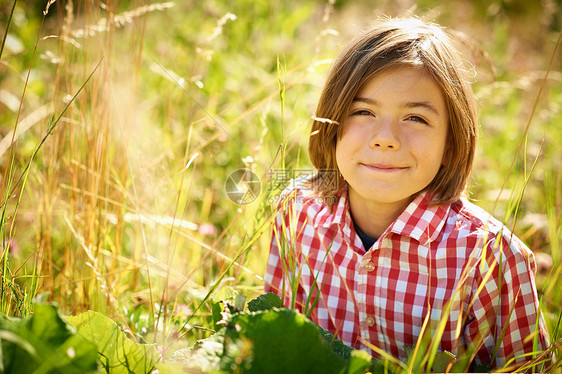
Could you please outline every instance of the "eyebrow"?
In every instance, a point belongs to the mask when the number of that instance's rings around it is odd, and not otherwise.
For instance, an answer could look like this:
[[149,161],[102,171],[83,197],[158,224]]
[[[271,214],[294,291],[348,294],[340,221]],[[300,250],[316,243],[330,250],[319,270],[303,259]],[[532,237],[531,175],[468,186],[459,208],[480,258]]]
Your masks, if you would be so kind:
[[[439,115],[439,112],[437,108],[429,102],[425,101],[420,101],[422,102],[408,102],[404,104],[404,107],[409,108],[423,108],[438,115]],[[381,105],[375,100],[370,98],[356,97],[351,101],[354,102],[361,102],[372,105],[376,106]]]

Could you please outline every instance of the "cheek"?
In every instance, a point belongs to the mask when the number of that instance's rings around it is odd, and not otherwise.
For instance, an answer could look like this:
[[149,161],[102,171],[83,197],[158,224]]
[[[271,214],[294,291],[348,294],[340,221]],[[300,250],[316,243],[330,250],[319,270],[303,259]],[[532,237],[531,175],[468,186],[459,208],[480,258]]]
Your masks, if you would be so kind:
[[346,154],[350,156],[359,148],[361,147],[361,143],[365,140],[365,135],[358,126],[354,126],[353,123],[347,123],[343,129],[341,134],[336,143],[336,152],[342,154]]
[[338,168],[340,168],[340,164],[342,161],[343,157],[342,152],[343,154],[343,148],[339,139],[336,144],[334,155],[335,155],[335,162]]
[[343,169],[344,173],[345,173],[347,163],[348,163],[352,156],[351,155],[346,144],[345,139],[343,142],[340,138],[336,144],[335,155],[335,163],[338,170],[340,173]]
[[446,154],[446,139],[441,138],[440,134],[418,134],[414,133],[408,135],[408,139],[407,141],[411,148],[415,149],[415,152],[422,156],[422,158],[429,160],[433,160],[438,159],[440,163],[445,158]]

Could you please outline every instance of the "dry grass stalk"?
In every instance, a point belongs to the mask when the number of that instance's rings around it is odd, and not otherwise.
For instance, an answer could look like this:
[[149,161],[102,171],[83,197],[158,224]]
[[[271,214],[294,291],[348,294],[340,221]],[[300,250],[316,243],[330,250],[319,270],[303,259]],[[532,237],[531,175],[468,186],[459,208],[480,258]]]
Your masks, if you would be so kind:
[[75,30],[70,33],[73,38],[86,38],[94,36],[100,33],[109,31],[111,24],[118,28],[123,27],[124,25],[132,23],[134,19],[151,12],[156,11],[162,11],[171,8],[176,5],[172,2],[168,2],[164,3],[157,3],[139,7],[130,11],[127,11],[115,16],[108,22],[107,18],[103,18],[98,21],[97,24],[92,25],[88,25],[81,29]]

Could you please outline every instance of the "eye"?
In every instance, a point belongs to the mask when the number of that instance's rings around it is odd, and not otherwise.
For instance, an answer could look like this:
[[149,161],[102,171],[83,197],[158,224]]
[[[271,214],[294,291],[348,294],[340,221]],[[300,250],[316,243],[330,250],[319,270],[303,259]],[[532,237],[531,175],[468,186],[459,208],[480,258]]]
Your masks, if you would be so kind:
[[353,111],[352,111],[351,115],[354,116],[368,116],[373,114],[368,110],[362,109],[358,109]]
[[416,115],[412,115],[408,117],[407,116],[407,120],[415,122],[418,122],[424,124],[429,124],[427,120],[426,120],[422,117]]

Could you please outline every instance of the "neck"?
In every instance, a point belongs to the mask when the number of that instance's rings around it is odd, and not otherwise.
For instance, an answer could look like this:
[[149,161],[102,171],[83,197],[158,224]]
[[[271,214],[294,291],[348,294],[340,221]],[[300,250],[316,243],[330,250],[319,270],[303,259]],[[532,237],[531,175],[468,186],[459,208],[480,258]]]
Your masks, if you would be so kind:
[[362,231],[369,236],[375,238],[379,238],[384,232],[400,215],[406,208],[411,200],[400,201],[402,202],[384,203],[363,200],[354,190],[350,189],[348,195],[351,213],[355,224],[359,226]]

